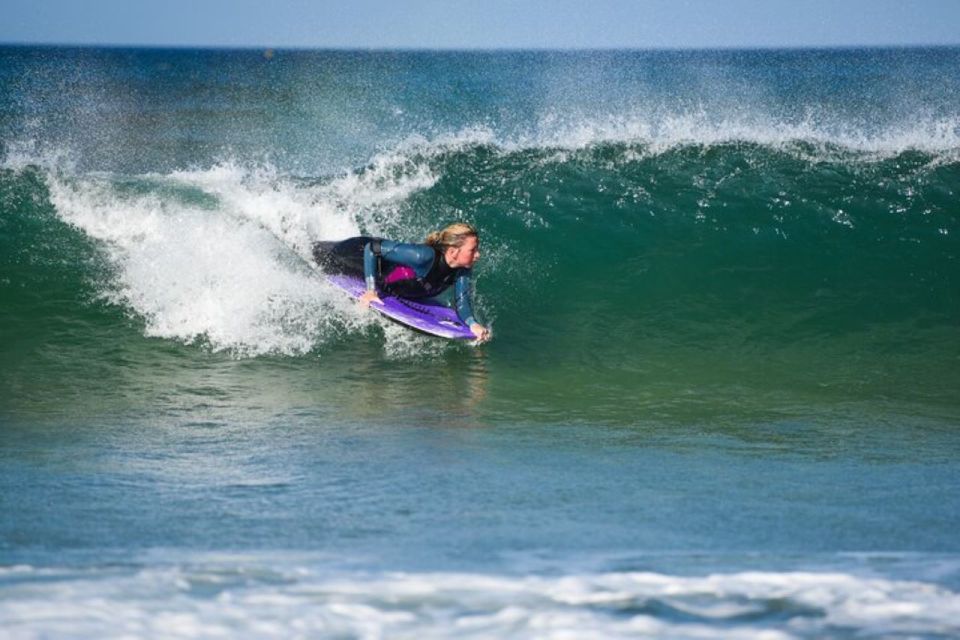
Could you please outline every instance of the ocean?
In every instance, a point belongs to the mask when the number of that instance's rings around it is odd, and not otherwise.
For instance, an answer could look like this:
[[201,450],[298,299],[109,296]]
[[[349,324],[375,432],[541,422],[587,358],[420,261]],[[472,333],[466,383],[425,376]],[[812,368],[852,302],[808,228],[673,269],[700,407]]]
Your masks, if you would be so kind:
[[[361,51],[137,49],[0,46],[0,622],[4,638],[960,638],[960,48],[670,51]],[[481,230],[473,305],[495,337],[479,347],[418,335],[357,307],[327,282],[310,261],[310,243],[368,233],[413,242],[457,219]]]

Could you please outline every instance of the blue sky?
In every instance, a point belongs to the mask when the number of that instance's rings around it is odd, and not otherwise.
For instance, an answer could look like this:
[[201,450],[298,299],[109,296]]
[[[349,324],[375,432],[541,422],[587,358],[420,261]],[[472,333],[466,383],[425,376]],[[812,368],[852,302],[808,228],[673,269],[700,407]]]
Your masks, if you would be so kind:
[[238,47],[382,48],[677,48],[960,44],[960,0],[445,0],[336,0],[3,0],[0,10],[0,43],[109,44]]

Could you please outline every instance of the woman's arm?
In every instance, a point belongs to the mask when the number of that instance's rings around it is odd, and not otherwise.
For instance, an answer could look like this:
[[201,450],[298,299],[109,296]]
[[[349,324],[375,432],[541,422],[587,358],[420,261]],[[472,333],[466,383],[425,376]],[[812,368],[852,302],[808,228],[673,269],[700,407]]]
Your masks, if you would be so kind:
[[[374,301],[382,303],[376,291],[377,257],[382,250],[380,247],[384,241],[380,240],[376,240],[367,243],[364,247],[363,253],[364,275],[364,279],[366,287],[366,291],[359,299],[359,303],[365,307]],[[375,251],[374,247],[375,243],[378,245]]]
[[489,339],[490,333],[488,329],[479,323],[475,317],[472,309],[471,298],[472,289],[471,282],[472,271],[469,269],[463,269],[456,279],[455,286],[455,306],[457,313],[460,318],[470,329],[474,334],[478,340],[483,341]]
[[472,309],[471,298],[471,269],[463,269],[455,281],[455,295],[454,300],[456,311],[462,322],[468,326],[477,322]]

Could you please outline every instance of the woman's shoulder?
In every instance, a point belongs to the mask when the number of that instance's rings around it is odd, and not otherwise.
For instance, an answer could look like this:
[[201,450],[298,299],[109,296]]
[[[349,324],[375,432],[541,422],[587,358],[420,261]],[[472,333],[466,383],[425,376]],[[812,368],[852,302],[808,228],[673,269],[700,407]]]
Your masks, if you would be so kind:
[[435,253],[434,248],[426,244],[416,243],[409,243],[387,240],[383,240],[382,245],[384,253],[389,252],[408,259],[413,259],[424,262],[428,260],[433,260]]

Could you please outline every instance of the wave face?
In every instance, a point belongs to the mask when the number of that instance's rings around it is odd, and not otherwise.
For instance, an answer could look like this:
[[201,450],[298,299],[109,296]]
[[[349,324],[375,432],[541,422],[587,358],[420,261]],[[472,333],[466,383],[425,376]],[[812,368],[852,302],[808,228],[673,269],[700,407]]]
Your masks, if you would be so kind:
[[503,362],[525,362],[553,371],[548,387],[569,392],[593,414],[588,392],[570,369],[591,369],[609,399],[654,384],[744,384],[761,393],[778,389],[865,399],[881,396],[951,405],[959,376],[954,348],[956,319],[960,314],[960,218],[956,207],[960,170],[952,149],[882,153],[805,140],[692,142],[661,147],[650,141],[599,141],[568,147],[501,142],[490,130],[469,130],[432,139],[408,139],[359,167],[334,176],[305,177],[286,174],[274,165],[223,161],[209,167],[132,175],[82,171],[42,158],[6,168],[0,177],[5,213],[3,286],[10,301],[3,328],[29,342],[48,342],[52,331],[68,342],[166,340],[241,357],[264,355],[299,356],[325,353],[352,334],[361,342],[380,325],[387,355],[438,354],[457,349],[382,325],[348,305],[309,265],[310,242],[365,233],[415,240],[453,218],[475,220],[484,234],[476,305],[498,333],[495,351]]

